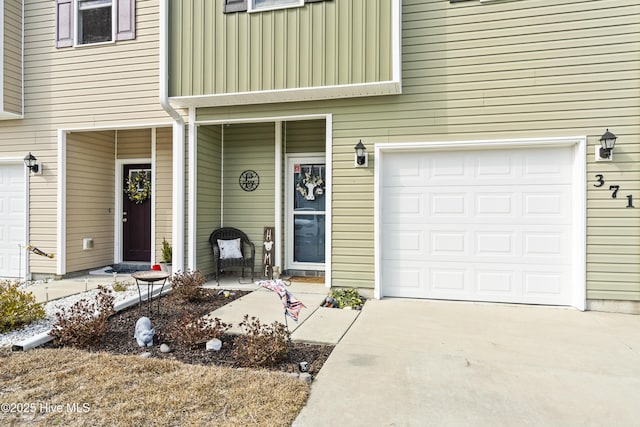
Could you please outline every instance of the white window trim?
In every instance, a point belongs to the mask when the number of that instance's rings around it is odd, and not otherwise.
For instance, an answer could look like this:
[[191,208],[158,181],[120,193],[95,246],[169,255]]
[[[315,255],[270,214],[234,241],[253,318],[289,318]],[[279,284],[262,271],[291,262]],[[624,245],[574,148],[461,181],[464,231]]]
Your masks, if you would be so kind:
[[304,6],[304,0],[296,0],[296,3],[293,2],[280,5],[276,5],[264,7],[256,7],[254,4],[255,0],[247,0],[247,12],[249,13],[262,12],[266,11],[283,9],[290,8],[295,8]]
[[[73,0],[73,33],[74,47],[79,47],[97,46],[111,44],[115,44],[116,34],[116,19],[114,1],[116,0],[110,0],[111,14],[111,40],[109,41],[94,43],[89,43],[83,44],[79,43],[79,22],[78,24],[79,16],[79,4],[80,4],[78,0]],[[98,7],[87,8],[90,9],[95,9],[104,7],[108,6],[96,6]]]

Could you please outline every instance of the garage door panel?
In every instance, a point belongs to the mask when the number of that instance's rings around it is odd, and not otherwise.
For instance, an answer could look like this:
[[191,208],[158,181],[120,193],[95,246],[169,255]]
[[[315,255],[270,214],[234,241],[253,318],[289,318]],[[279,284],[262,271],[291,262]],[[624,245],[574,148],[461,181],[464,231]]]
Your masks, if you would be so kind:
[[439,294],[444,295],[463,294],[468,293],[469,281],[467,276],[469,272],[465,269],[458,269],[451,267],[447,268],[434,268],[430,270],[430,291],[437,296]]
[[476,289],[478,294],[482,295],[486,298],[494,297],[504,297],[507,295],[516,296],[517,281],[513,270],[485,270],[479,269],[476,273]]
[[536,180],[538,179],[551,180],[564,180],[570,175],[571,167],[573,160],[573,151],[571,147],[564,147],[560,148],[544,148],[525,150],[521,150],[519,154],[523,160],[523,177]]
[[26,214],[25,182],[24,173],[24,164],[0,164],[0,216],[2,220],[0,224],[0,277],[19,277],[20,269],[24,267],[23,252],[19,246],[25,244]]
[[423,222],[424,216],[424,195],[416,192],[406,192],[398,191],[390,195],[383,208],[385,212],[384,217],[389,219],[393,218],[393,222],[398,223],[403,223],[410,221]]
[[518,236],[515,232],[503,231],[484,231],[480,230],[475,233],[475,256],[480,257],[492,257],[496,256],[503,257],[512,255],[516,251]]
[[407,292],[406,288],[412,288],[409,294],[404,294],[400,296],[409,296],[415,293],[421,294],[415,291],[425,284],[425,270],[419,264],[406,260],[401,260],[398,262],[387,262],[383,264],[383,278],[393,284],[393,289],[397,291],[405,289],[403,292]]
[[392,296],[570,305],[572,245],[572,149],[560,148],[471,151],[391,153],[385,154],[383,171],[391,176],[383,175],[381,191],[384,206],[381,217],[382,235],[382,294]]
[[393,236],[385,240],[383,244],[388,255],[392,258],[402,257],[410,254],[418,256],[422,254],[427,254],[424,245],[424,234],[422,231],[410,230],[405,230],[397,229]]

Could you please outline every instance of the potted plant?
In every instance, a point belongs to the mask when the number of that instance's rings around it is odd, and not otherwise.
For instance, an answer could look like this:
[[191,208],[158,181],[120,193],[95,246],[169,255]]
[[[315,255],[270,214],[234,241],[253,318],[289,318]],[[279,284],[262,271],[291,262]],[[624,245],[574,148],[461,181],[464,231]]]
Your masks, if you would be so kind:
[[171,245],[167,242],[166,238],[163,238],[161,252],[161,260],[160,265],[162,271],[169,272],[171,271],[172,255],[172,249]]

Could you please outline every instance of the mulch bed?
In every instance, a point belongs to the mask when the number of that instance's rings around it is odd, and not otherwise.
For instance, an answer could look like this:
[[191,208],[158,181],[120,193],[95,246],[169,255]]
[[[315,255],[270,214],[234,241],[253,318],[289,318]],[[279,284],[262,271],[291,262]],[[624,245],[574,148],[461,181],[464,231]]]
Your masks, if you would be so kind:
[[[175,360],[189,364],[239,367],[232,355],[234,336],[226,334],[222,339],[223,344],[220,352],[206,350],[204,344],[199,349],[189,349],[170,343],[171,352],[167,353],[160,352],[160,343],[158,339],[164,330],[189,311],[193,311],[203,316],[228,303],[248,293],[247,291],[234,291],[235,295],[226,298],[222,295],[218,295],[219,290],[211,289],[203,289],[203,298],[196,303],[185,303],[172,294],[160,298],[160,311],[158,315],[158,301],[154,300],[150,314],[144,302],[140,310],[137,305],[117,313],[109,318],[109,329],[104,339],[92,345],[88,350],[97,352],[101,351],[115,354],[134,355],[150,352],[153,358]],[[269,369],[287,372],[298,372],[298,364],[302,361],[308,362],[309,368],[309,373],[315,376],[331,353],[333,346],[327,345],[318,345],[292,342],[288,358],[277,366]],[[153,347],[140,348],[133,337],[136,322],[142,316],[148,316],[156,333]]]

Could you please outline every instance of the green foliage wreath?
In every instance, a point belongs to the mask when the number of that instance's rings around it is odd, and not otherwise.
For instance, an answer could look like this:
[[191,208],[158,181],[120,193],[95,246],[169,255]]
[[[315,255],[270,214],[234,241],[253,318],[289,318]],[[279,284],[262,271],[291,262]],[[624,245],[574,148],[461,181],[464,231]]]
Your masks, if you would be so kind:
[[135,202],[136,204],[140,204],[150,198],[151,192],[151,185],[150,172],[141,171],[127,178],[125,188],[125,192],[131,201]]

